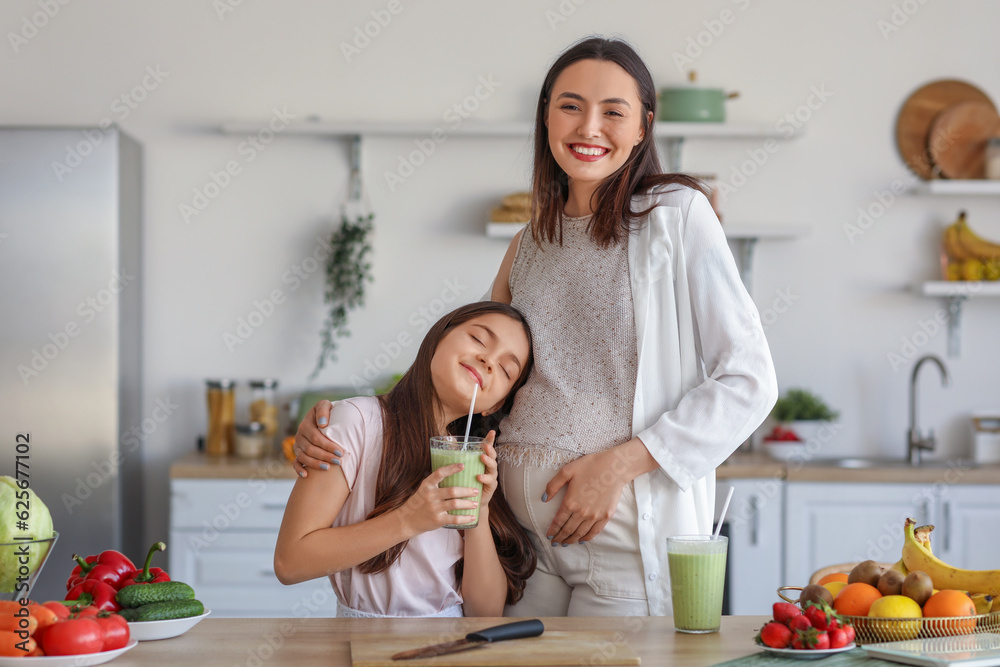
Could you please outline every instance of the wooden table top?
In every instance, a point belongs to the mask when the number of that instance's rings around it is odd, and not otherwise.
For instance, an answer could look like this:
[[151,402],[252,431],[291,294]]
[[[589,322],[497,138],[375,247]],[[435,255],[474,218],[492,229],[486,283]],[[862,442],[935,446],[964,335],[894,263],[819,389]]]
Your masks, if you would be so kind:
[[[443,619],[357,619],[335,618],[291,619],[214,619],[209,617],[180,637],[164,640],[143,642],[113,661],[114,667],[215,665],[257,667],[293,666],[298,667],[338,667],[351,665],[350,634],[369,633],[415,634],[427,633],[435,638],[431,643],[517,619],[473,618]],[[644,666],[704,667],[759,652],[752,641],[756,631],[769,619],[764,616],[724,616],[720,632],[703,635],[693,635],[674,632],[672,617],[583,617],[542,619],[548,630],[619,632],[621,637],[641,659]],[[418,661],[408,661],[401,664],[418,665]]]

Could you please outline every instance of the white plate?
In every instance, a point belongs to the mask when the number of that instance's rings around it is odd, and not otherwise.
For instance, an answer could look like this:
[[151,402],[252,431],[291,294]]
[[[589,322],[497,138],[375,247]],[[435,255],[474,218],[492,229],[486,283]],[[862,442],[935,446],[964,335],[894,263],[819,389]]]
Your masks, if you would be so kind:
[[0,667],[23,667],[28,664],[41,664],[47,667],[87,667],[106,663],[133,648],[139,643],[131,638],[129,643],[122,648],[109,651],[88,654],[61,656],[46,656],[32,657],[26,662],[24,657],[0,657]]
[[176,637],[186,632],[211,613],[211,609],[206,609],[202,615],[190,617],[160,621],[132,622],[128,623],[131,638],[140,641],[158,640]]
[[796,659],[809,660],[820,659],[838,653],[848,651],[854,648],[857,645],[853,642],[843,647],[834,649],[817,650],[801,649],[780,649],[757,645],[764,650],[775,655]]

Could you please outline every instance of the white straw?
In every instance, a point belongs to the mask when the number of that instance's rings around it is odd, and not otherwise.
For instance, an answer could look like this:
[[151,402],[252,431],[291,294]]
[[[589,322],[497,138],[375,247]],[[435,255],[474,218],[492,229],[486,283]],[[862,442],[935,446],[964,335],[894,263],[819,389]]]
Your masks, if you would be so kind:
[[474,411],[476,397],[478,389],[478,383],[474,385],[474,391],[472,396],[465,434],[465,446],[467,446],[469,441],[469,436],[471,428],[471,423]]
[[725,517],[727,511],[735,489],[736,487],[730,486],[715,532],[713,536],[715,538],[719,537],[720,533]]

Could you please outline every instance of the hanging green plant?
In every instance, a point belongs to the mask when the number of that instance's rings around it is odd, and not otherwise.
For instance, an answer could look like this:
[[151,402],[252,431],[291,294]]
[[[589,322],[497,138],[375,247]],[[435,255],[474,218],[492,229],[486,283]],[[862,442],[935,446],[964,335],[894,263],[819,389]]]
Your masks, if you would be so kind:
[[314,379],[330,360],[335,362],[338,339],[349,336],[348,315],[350,311],[364,304],[365,285],[372,280],[371,265],[366,259],[372,248],[368,238],[373,226],[374,213],[350,215],[346,211],[342,214],[340,227],[331,234],[326,265],[326,281],[324,301],[327,306],[327,312],[321,335],[321,351],[310,379]]

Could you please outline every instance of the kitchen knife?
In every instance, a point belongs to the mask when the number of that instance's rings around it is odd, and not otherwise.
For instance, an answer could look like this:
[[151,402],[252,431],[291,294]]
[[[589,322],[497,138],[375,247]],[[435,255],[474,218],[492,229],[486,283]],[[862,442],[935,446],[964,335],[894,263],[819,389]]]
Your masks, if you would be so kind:
[[392,660],[404,660],[430,657],[463,651],[481,646],[488,643],[513,639],[540,636],[545,628],[539,619],[526,620],[488,628],[475,632],[467,634],[465,638],[457,640],[401,652],[392,656]]

